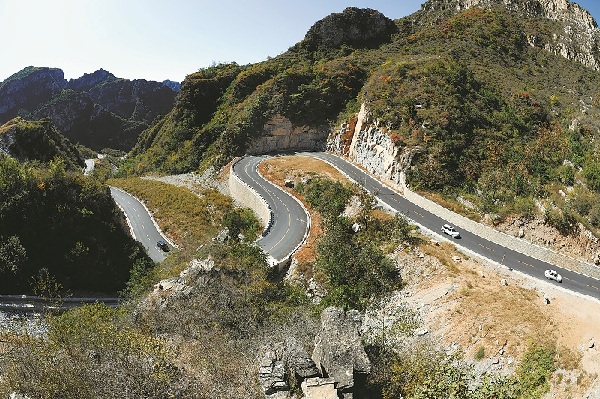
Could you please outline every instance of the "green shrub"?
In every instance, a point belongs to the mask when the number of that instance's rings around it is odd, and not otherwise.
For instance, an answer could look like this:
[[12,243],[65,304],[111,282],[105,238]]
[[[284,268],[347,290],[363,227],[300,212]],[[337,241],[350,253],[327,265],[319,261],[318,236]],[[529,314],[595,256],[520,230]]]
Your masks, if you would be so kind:
[[591,161],[586,163],[583,169],[583,175],[586,180],[587,184],[589,188],[596,191],[600,191],[600,162]]
[[58,397],[74,399],[128,397],[163,398],[190,395],[189,386],[180,370],[174,363],[174,359],[164,341],[144,334],[124,322],[124,314],[119,310],[97,304],[85,306],[48,318],[48,332],[46,337],[37,337],[33,335],[6,335],[4,341],[10,343],[10,348],[0,360],[4,376],[0,384],[0,392],[7,397],[12,391],[29,397],[44,398]]
[[577,227],[577,221],[574,215],[570,210],[566,209],[551,208],[546,210],[544,215],[545,223],[553,227],[558,230],[561,234],[566,235],[572,234],[576,231]]
[[315,209],[324,216],[328,218],[334,218],[340,215],[344,210],[348,201],[352,194],[352,189],[343,185],[342,183],[329,179],[317,177],[306,183],[297,185],[298,192],[303,195],[311,207]]
[[541,398],[549,389],[549,382],[551,374],[555,369],[554,360],[556,352],[554,345],[545,345],[538,343],[532,343],[524,355],[515,372],[517,398]]
[[477,350],[474,356],[475,360],[480,360],[484,358],[485,354],[485,347],[481,346],[477,349]]

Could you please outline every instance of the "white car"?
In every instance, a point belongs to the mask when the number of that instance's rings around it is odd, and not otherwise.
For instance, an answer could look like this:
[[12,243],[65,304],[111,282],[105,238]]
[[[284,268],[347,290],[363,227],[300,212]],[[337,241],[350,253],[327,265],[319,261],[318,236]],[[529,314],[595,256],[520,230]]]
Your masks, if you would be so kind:
[[448,224],[444,224],[441,228],[441,230],[443,233],[448,235],[454,238],[460,238],[460,233],[452,226]]
[[547,279],[554,280],[560,283],[562,282],[562,277],[559,273],[554,270],[545,270],[544,274]]

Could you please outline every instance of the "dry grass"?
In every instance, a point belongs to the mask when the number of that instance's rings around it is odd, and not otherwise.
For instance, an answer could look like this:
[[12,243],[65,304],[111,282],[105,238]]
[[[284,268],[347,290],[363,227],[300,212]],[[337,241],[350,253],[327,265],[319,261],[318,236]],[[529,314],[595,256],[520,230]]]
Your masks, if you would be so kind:
[[[411,290],[417,292],[418,301],[430,301],[435,310],[427,316],[431,327],[440,333],[444,345],[459,344],[467,358],[474,359],[481,347],[485,348],[485,358],[504,356],[510,356],[519,360],[530,342],[554,342],[558,338],[556,332],[557,328],[552,311],[543,304],[543,295],[534,290],[520,287],[508,276],[508,285],[501,284],[501,280],[506,277],[480,265],[475,261],[458,252],[452,243],[441,242],[435,244],[427,243],[420,246],[421,251],[431,257],[428,261],[438,265],[435,272],[430,272],[427,279],[414,282]],[[446,295],[434,295],[441,287],[449,288]]]
[[151,212],[165,234],[179,245],[196,245],[209,239],[217,233],[217,228],[222,218],[223,214],[233,208],[233,203],[231,199],[213,190],[205,190],[199,195],[192,193],[189,189],[168,184],[159,181],[135,178],[128,178],[124,179],[111,179],[108,183],[114,186],[124,189],[143,201]]
[[422,196],[442,206],[443,207],[477,222],[481,222],[482,218],[480,214],[467,208],[463,205],[455,200],[449,199],[445,197],[438,193],[422,191],[418,191],[417,193]]
[[312,157],[298,156],[287,156],[268,159],[260,164],[259,170],[262,175],[278,185],[283,186],[286,179],[295,180],[307,175],[318,175],[326,177],[336,181],[349,182],[339,171],[327,163]]

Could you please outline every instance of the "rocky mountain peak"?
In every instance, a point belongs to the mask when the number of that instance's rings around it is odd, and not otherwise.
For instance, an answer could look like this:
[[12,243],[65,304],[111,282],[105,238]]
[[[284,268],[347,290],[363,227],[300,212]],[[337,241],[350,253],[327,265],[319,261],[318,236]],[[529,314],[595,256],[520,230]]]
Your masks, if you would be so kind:
[[87,73],[80,77],[76,79],[70,79],[68,85],[69,88],[78,91],[86,91],[95,86],[106,81],[113,80],[117,79],[113,74],[103,69],[100,69],[92,73]]
[[343,45],[347,45],[353,47],[368,47],[379,44],[389,39],[390,35],[396,31],[396,26],[393,21],[378,11],[369,8],[364,9],[353,7],[348,7],[341,13],[333,13],[317,22],[310,28],[301,44],[310,50],[323,49],[333,49],[338,48]]
[[503,7],[510,11],[515,12],[527,18],[545,18],[561,25],[561,30],[555,32],[551,40],[544,40],[536,36],[528,36],[528,41],[531,46],[540,47],[571,60],[577,61],[590,68],[600,71],[600,31],[596,22],[589,12],[577,4],[567,0],[430,0],[423,4],[421,11],[432,12],[440,11],[457,13],[468,9],[477,7],[487,9],[493,9],[499,7]]

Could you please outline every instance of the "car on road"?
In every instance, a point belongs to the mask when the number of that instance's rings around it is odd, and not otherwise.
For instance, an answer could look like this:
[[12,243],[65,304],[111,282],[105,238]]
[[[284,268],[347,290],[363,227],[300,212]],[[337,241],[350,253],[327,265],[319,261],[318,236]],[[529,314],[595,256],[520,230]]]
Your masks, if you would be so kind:
[[157,243],[157,247],[163,251],[165,252],[169,252],[170,249],[167,243],[163,240],[158,240]]
[[560,283],[562,282],[562,277],[559,273],[554,270],[545,270],[544,274],[546,278],[550,280],[554,280]]
[[452,226],[448,224],[444,224],[441,228],[441,230],[443,233],[448,235],[454,238],[460,238],[460,233]]

